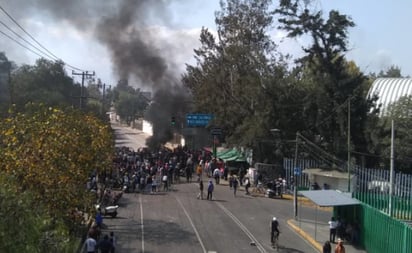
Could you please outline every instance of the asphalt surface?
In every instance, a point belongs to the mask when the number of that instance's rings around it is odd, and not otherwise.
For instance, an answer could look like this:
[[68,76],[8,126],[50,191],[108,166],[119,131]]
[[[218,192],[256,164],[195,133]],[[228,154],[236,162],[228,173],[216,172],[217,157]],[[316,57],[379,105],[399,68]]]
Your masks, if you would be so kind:
[[[263,197],[245,195],[243,191],[239,191],[236,198],[227,185],[215,185],[214,200],[200,200],[196,198],[198,191],[197,183],[174,184],[171,191],[152,194],[130,193],[124,194],[119,203],[119,214],[117,218],[105,217],[103,233],[114,232],[117,238],[117,247],[116,252],[121,253],[142,252],[140,253],[171,252],[181,253],[192,252],[262,252],[276,252],[270,245],[269,225],[271,219],[274,215],[279,218],[281,234],[279,240],[280,247],[278,252],[308,253],[319,252],[316,248],[290,226],[287,221],[293,218],[293,201],[285,199],[271,199]],[[116,136],[116,146],[127,146],[136,150],[143,146],[147,136],[138,130],[113,124]],[[323,217],[327,219],[331,216],[330,211],[319,211],[312,207],[299,206],[299,214],[308,219],[314,220]]]
[[[159,192],[155,194],[128,193],[124,195],[120,202],[119,214],[117,218],[104,218],[105,229],[103,233],[114,232],[117,238],[117,252],[125,253],[138,252],[174,252],[178,253],[195,252],[274,252],[270,245],[269,234],[269,224],[272,216],[276,215],[280,221],[280,227],[281,233],[279,241],[280,248],[278,252],[303,252],[307,253],[318,252],[314,247],[309,244],[286,223],[290,219],[293,212],[292,201],[249,196],[240,191],[235,198],[228,186],[219,185],[215,187],[214,201],[196,199],[197,191],[197,183],[181,183],[173,186],[172,190],[168,192]],[[312,212],[314,208],[303,208],[306,214]]]

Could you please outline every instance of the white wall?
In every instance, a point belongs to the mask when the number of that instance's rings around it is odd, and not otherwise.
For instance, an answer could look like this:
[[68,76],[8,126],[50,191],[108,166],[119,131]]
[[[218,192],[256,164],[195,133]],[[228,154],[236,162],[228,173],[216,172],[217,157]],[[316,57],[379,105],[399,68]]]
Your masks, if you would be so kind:
[[143,132],[151,136],[153,135],[153,131],[152,124],[149,122],[145,120],[143,120],[142,127],[142,132]]

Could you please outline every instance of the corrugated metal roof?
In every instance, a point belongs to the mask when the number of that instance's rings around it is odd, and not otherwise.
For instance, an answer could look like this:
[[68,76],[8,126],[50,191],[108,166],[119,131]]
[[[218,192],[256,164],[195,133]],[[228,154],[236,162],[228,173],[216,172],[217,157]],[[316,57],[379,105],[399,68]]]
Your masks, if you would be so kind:
[[308,191],[299,191],[301,194],[308,198],[316,204],[321,207],[341,206],[352,205],[357,205],[361,203],[359,200],[355,199],[350,196],[350,193],[344,193],[334,190],[312,190]]
[[368,98],[374,95],[378,95],[377,105],[381,105],[381,115],[384,115],[389,105],[390,104],[397,101],[400,97],[412,95],[412,78],[377,78],[373,83],[368,93]]

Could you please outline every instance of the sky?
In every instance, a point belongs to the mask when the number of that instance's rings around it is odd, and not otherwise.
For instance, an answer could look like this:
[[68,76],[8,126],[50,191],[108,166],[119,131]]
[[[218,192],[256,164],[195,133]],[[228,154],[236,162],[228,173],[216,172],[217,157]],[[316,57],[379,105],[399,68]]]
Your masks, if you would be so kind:
[[[73,0],[69,1],[45,0],[0,0],[0,6],[45,48],[68,64],[82,70],[95,71],[97,77],[108,85],[115,85],[120,78],[129,75],[137,69],[143,70],[130,78],[137,85],[150,82],[157,83],[159,75],[164,69],[178,77],[184,72],[186,63],[194,64],[193,50],[199,47],[199,36],[201,28],[205,27],[214,32],[216,28],[214,21],[216,11],[220,9],[218,0],[115,0],[111,1],[91,0]],[[392,65],[400,66],[403,76],[412,76],[412,71],[410,43],[412,39],[412,34],[407,27],[412,23],[412,1],[408,0],[315,0],[316,7],[326,13],[331,9],[335,9],[351,17],[356,26],[349,31],[349,51],[346,58],[354,60],[364,73],[383,71]],[[19,64],[33,64],[40,57],[0,33],[0,51],[4,51],[9,59]],[[301,47],[306,43],[305,39],[285,39],[285,33],[274,28],[269,33],[278,44],[281,51],[297,57],[302,55]],[[37,46],[5,13],[0,10],[0,31],[16,37],[4,24]],[[114,16],[117,11],[130,11],[134,8],[120,9],[118,2],[130,2],[130,6],[137,6],[142,10],[129,15]],[[155,73],[147,70],[157,68],[163,70]],[[142,48],[149,51],[149,54],[140,54]],[[141,4],[131,3],[132,1],[149,3]],[[17,38],[23,44],[30,48],[31,46]],[[125,34],[129,34],[133,39],[125,38]],[[167,74],[164,78],[171,77]],[[72,70],[68,69],[70,75]],[[126,28],[120,25],[125,24]]]

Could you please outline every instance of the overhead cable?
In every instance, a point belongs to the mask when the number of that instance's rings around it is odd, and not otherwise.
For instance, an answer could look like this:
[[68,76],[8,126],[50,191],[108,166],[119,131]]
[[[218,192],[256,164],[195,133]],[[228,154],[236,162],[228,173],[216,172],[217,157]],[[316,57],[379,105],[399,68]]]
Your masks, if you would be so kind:
[[[1,20],[0,23],[1,24],[7,29],[14,34],[19,38],[34,48],[39,52],[48,57],[48,58],[53,60],[53,61],[57,59],[52,59],[52,57],[51,57],[45,53],[40,49],[34,45],[12,29],[3,22]],[[14,41],[16,41],[15,39]]]
[[43,56],[29,48],[24,45],[18,41],[14,38],[0,30],[0,33],[7,37],[21,46],[26,49],[37,55],[42,58],[45,57]]
[[[85,71],[84,70],[68,64],[58,57],[51,52],[39,42],[29,33],[7,12],[0,4],[0,10],[2,10],[18,27],[28,36],[50,55],[62,62],[67,66],[72,69],[81,71]],[[17,42],[17,41],[13,39],[13,41]],[[33,52],[33,50],[29,50],[32,52]],[[26,49],[28,48],[24,46]],[[17,43],[20,44],[21,46],[21,43]],[[8,36],[7,36],[7,37],[11,38]],[[44,51],[43,54],[45,54]],[[37,52],[36,55],[38,55]],[[41,55],[40,57],[42,57]]]

